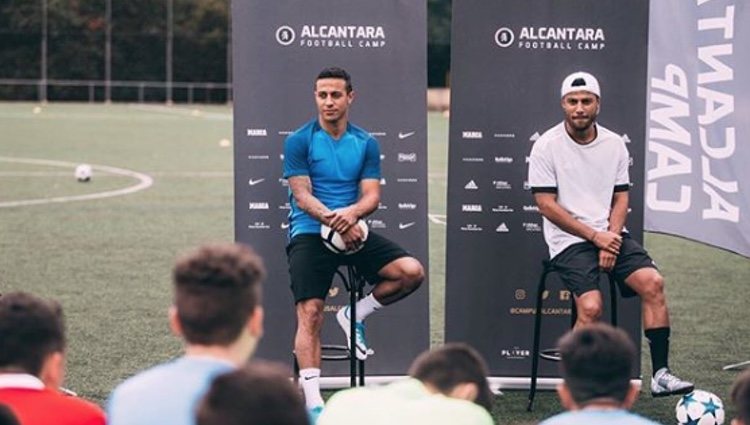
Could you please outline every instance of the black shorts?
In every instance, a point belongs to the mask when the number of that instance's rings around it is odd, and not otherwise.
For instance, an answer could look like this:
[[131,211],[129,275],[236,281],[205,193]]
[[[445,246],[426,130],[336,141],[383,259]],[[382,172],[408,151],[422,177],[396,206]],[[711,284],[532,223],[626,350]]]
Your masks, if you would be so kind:
[[377,273],[386,265],[399,258],[411,256],[408,252],[395,243],[371,231],[361,250],[351,255],[342,255],[334,253],[325,247],[319,234],[303,234],[295,236],[290,242],[286,248],[292,290],[296,303],[309,298],[325,299],[332,282],[334,274],[341,265],[353,265],[369,284],[376,285],[383,279]]
[[[552,259],[552,264],[567,288],[577,296],[589,291],[599,289],[599,282],[602,271],[599,267],[599,249],[592,242],[581,242],[568,247]],[[648,267],[656,268],[655,264],[644,248],[630,237],[629,233],[623,233],[621,248],[613,269],[613,274],[619,286],[620,292],[623,297],[631,297],[637,295],[625,282],[626,278],[639,269]]]

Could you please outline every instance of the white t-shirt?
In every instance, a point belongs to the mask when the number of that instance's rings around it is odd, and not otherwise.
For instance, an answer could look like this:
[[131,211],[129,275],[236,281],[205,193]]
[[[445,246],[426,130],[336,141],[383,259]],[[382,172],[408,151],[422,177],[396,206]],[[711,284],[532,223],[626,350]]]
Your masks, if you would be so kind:
[[419,425],[423,424],[436,425],[494,425],[493,419],[485,409],[476,404],[466,400],[430,393],[421,381],[409,378],[380,387],[359,387],[338,392],[329,399],[317,423],[319,425],[340,425],[345,424],[368,425],[385,425],[400,424]]
[[[624,141],[620,136],[596,123],[597,135],[595,140],[585,145],[578,144],[566,132],[564,121],[546,132],[535,142],[530,155],[528,182],[533,193],[548,192],[557,194],[557,203],[577,220],[584,223],[597,231],[604,231],[608,230],[612,198],[615,191],[627,191],[630,185],[628,172],[629,162],[629,155]],[[566,232],[544,217],[544,236],[550,252],[551,259],[571,245],[585,240]]]

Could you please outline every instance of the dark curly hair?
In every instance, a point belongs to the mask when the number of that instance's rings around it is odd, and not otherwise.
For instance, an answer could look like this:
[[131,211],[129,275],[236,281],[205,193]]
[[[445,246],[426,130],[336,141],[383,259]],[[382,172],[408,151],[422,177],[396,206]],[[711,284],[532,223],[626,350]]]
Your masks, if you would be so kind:
[[20,292],[14,292],[0,296],[0,369],[8,371],[17,371],[39,376],[45,357],[56,352],[63,352],[65,347],[65,338],[64,321],[61,307],[57,302],[44,300],[28,293]]
[[261,291],[260,283],[265,278],[265,270],[261,258],[249,247],[239,244],[217,244],[203,246],[178,260],[174,268],[173,277],[175,292],[174,302],[184,338],[190,343],[205,345],[226,345],[234,341],[239,335],[247,320],[260,303]]

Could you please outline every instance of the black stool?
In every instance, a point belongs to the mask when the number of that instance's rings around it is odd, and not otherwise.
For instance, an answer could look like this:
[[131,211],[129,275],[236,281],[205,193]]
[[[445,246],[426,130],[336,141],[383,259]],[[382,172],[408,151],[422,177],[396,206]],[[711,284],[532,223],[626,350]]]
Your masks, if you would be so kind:
[[[355,353],[356,347],[356,337],[355,320],[350,320],[350,335],[349,346],[344,345],[326,344],[321,344],[321,361],[342,361],[349,360],[350,364],[350,386],[353,387],[357,386],[357,378],[358,376],[359,386],[365,386],[365,361],[357,358]],[[336,274],[340,278],[349,294],[349,300],[350,318],[356,318],[356,304],[358,300],[362,299],[366,281],[362,275],[358,273],[353,265],[346,265],[346,275],[339,269],[336,270]],[[297,383],[300,368],[297,360],[296,353],[293,352],[294,382]]]
[[[528,399],[527,411],[531,412],[536,391],[538,374],[539,358],[554,361],[559,361],[558,349],[552,349],[540,350],[540,339],[541,323],[543,304],[543,294],[546,288],[546,280],[549,274],[555,271],[555,267],[550,260],[546,259],[542,261],[543,269],[538,282],[535,309],[534,338],[533,342],[531,380]],[[607,279],[609,284],[610,300],[610,307],[611,315],[610,319],[612,326],[617,326],[617,290],[615,281],[611,273],[606,273]],[[574,326],[577,319],[577,311],[575,302],[575,298],[571,294],[571,328]]]

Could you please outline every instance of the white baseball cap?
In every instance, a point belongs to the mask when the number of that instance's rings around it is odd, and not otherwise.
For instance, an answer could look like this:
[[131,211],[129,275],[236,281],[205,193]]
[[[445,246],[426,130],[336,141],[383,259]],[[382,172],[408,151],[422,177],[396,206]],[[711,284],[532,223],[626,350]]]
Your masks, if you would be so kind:
[[598,97],[601,97],[599,84],[596,78],[588,72],[578,71],[567,76],[562,83],[561,92],[561,98],[565,96],[566,94],[577,91],[587,91],[594,94]]

